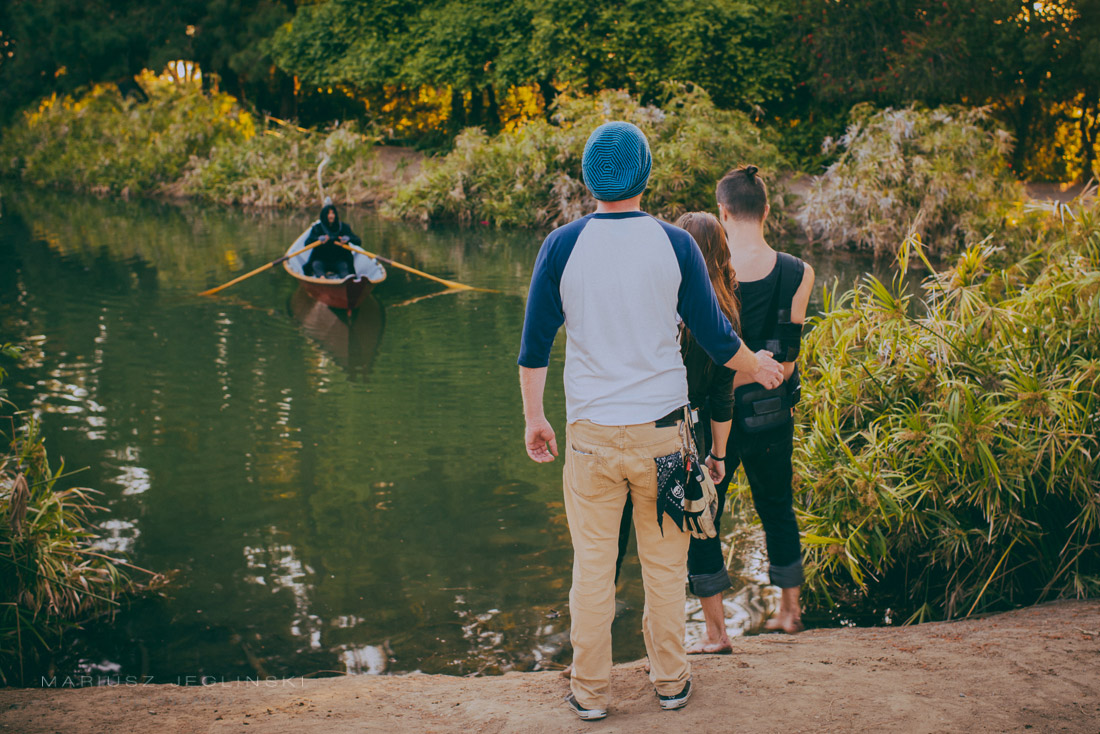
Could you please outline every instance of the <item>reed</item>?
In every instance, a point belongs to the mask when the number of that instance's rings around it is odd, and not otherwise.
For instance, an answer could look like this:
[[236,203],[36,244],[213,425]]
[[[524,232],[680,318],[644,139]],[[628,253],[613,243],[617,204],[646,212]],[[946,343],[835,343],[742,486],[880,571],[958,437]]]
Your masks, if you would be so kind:
[[[99,508],[94,502],[95,490],[77,487],[60,488],[67,475],[63,463],[52,469],[38,421],[15,414],[0,421],[0,437],[5,445],[0,455],[0,683],[28,685],[50,665],[50,657],[59,650],[64,632],[97,617],[114,614],[123,596],[156,589],[166,581],[164,576],[139,569],[95,545],[100,534],[91,517]],[[10,359],[19,351],[6,344],[0,351]],[[141,573],[141,581],[131,575],[132,570]]]
[[895,253],[911,227],[923,232],[928,253],[955,255],[965,245],[1001,223],[1024,194],[1007,160],[1013,144],[1011,135],[996,126],[985,108],[942,107],[930,110],[913,108],[876,110],[865,103],[851,110],[852,123],[840,140],[826,139],[822,149],[840,154],[823,175],[814,179],[796,218],[809,236],[829,248],[844,247],[873,250],[876,254]]
[[315,204],[322,199],[317,189],[314,172],[325,153],[331,160],[324,170],[325,193],[342,203],[360,203],[373,201],[389,188],[375,154],[375,146],[381,138],[375,134],[362,134],[354,123],[343,123],[324,130],[309,130],[286,124],[266,123],[261,133],[244,140],[228,140],[213,147],[207,156],[193,156],[180,179],[164,187],[164,193],[218,202],[222,204],[275,208]]
[[[826,305],[804,344],[803,401],[799,409],[800,438],[795,453],[796,490],[808,560],[808,584],[820,605],[852,609],[868,599],[909,621],[956,617],[1059,597],[1095,596],[1100,591],[1100,211],[1095,203],[1078,202],[1048,218],[1031,254],[1014,261],[988,239],[968,246],[951,267],[937,271],[928,260],[920,236],[911,233],[898,246],[898,273],[891,284],[868,277],[845,294],[826,289]],[[919,296],[905,284],[911,254],[931,270]]]
[[783,192],[776,174],[788,168],[773,141],[742,112],[717,109],[705,91],[691,85],[669,85],[660,107],[643,105],[624,91],[605,91],[593,96],[562,96],[551,121],[535,119],[517,128],[492,137],[476,127],[460,134],[451,153],[426,163],[417,177],[397,190],[387,209],[398,216],[426,222],[435,220],[530,227],[560,226],[595,209],[595,202],[584,187],[581,171],[581,157],[586,138],[596,126],[609,120],[627,120],[639,126],[647,135],[654,158],[650,184],[642,201],[646,210],[670,220],[689,210],[714,210],[714,184],[726,171],[743,162],[753,162],[773,178],[772,205],[777,215],[769,219],[782,224]]
[[242,141],[256,132],[252,116],[237,105],[235,98],[221,93],[207,94],[196,84],[170,84],[147,73],[139,78],[148,100],[140,101],[120,95],[115,85],[97,85],[80,98],[52,95],[5,130],[0,142],[0,174],[16,176],[36,185],[94,193],[126,196],[151,194],[180,177],[192,156],[205,156],[214,145],[226,141]]

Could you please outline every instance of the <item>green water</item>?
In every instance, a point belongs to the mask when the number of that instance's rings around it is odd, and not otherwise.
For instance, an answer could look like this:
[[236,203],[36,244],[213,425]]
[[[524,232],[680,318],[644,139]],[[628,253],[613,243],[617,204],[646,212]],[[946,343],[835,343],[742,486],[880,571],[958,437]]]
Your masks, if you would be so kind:
[[[70,638],[58,671],[151,676],[163,682],[186,676],[304,675],[319,671],[472,673],[544,667],[567,661],[570,544],[560,493],[560,464],[537,466],[525,457],[515,362],[530,271],[543,232],[408,227],[354,211],[345,214],[370,249],[438,275],[500,291],[438,295],[438,287],[395,270],[349,323],[328,309],[315,307],[280,269],[254,278],[212,299],[193,295],[277,256],[312,220],[311,213],[256,214],[143,202],[130,204],[10,188],[3,193],[0,221],[0,339],[30,346],[7,382],[14,402],[41,415],[52,456],[88,470],[73,480],[103,491],[105,547],[127,551],[136,565],[174,574],[162,596],[141,600]],[[755,531],[739,526],[734,566],[743,578],[729,601],[731,624],[753,630],[769,603]],[[642,586],[633,554],[621,579],[614,645],[619,661],[641,657]],[[561,376],[564,337],[558,340],[547,393],[548,414],[560,432],[565,428]],[[848,284],[867,262],[814,256],[820,283],[839,277]]]

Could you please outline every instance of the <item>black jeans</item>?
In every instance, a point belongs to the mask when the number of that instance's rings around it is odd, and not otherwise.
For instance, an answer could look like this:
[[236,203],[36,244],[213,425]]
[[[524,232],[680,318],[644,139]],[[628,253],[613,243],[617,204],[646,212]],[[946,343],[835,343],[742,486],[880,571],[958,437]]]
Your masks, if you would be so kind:
[[[725,477],[718,487],[718,509],[715,525],[719,532],[714,538],[704,539],[691,537],[688,556],[688,580],[692,593],[699,597],[710,597],[732,587],[721,548],[720,523],[730,482],[739,465],[744,465],[754,505],[764,528],[771,583],[781,588],[801,587],[803,579],[800,536],[794,511],[792,486],[793,420],[785,426],[754,434],[744,433],[737,429],[735,420],[726,446]],[[628,496],[621,523],[615,578],[617,582],[628,544],[632,514],[632,505]],[[710,446],[709,419],[699,423],[698,445],[706,452]]]
[[[764,432],[751,434],[738,431],[735,420],[726,449],[726,476],[718,487],[720,515],[730,481],[738,466],[743,465],[749,483],[754,506],[761,520],[765,534],[771,583],[782,588],[799,587],[803,580],[800,537],[793,505],[792,484],[793,422]],[[689,580],[693,593],[699,596],[711,596],[730,587],[719,536],[708,539],[691,538],[688,559]]]

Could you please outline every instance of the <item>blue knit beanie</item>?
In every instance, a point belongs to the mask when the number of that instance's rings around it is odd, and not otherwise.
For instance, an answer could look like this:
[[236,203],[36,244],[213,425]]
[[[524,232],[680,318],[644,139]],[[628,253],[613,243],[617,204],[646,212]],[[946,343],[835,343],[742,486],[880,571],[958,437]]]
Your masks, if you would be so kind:
[[595,198],[602,201],[618,201],[632,198],[643,192],[647,186],[652,163],[652,158],[646,137],[639,128],[629,122],[613,121],[601,125],[592,132],[585,145],[582,160],[582,172],[584,183]]

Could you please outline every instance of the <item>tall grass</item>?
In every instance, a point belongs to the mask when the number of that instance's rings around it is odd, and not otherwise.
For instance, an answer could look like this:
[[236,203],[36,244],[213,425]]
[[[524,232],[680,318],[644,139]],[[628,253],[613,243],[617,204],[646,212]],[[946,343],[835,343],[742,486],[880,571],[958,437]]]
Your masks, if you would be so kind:
[[[95,546],[99,533],[91,518],[99,508],[93,502],[95,490],[76,487],[61,488],[59,483],[67,476],[63,465],[52,468],[37,421],[10,414],[0,418],[0,439],[5,445],[0,451],[0,681],[4,684],[31,684],[34,675],[48,668],[51,654],[58,650],[64,632],[98,616],[113,614],[122,596],[156,588],[165,582],[163,576],[138,569]],[[7,344],[0,351],[9,358],[18,353]],[[129,574],[130,569],[142,573],[141,582]]]
[[[827,291],[825,313],[815,321],[804,347],[804,398],[799,410],[801,435],[794,457],[808,560],[810,587],[825,604],[868,597],[914,620],[955,617],[1058,597],[1100,594],[1100,207],[1078,204],[1064,221],[1047,221],[1046,238],[1031,256],[999,268],[1004,255],[988,241],[969,245],[950,269],[935,271],[925,257],[920,237],[910,234],[898,247],[898,274],[890,285],[869,276],[846,294]],[[919,257],[932,272],[923,285],[923,299],[909,290],[905,281],[911,253]]]
[[380,136],[361,134],[353,123],[346,123],[324,131],[307,130],[291,125],[268,125],[261,133],[244,140],[227,140],[214,146],[207,156],[193,155],[186,170],[180,179],[164,188],[165,193],[208,200],[224,204],[266,207],[290,207],[320,201],[314,172],[325,153],[330,157],[323,176],[326,194],[341,202],[364,202],[373,200],[388,189],[374,151]]
[[1013,142],[1009,133],[996,127],[984,108],[943,107],[929,110],[915,108],[875,110],[867,105],[858,105],[851,113],[853,122],[840,140],[825,139],[824,149],[841,151],[839,158],[813,182],[797,218],[809,236],[829,248],[850,247],[873,250],[877,254],[895,252],[911,227],[923,232],[929,253],[953,254],[997,224],[1024,195],[1007,161]]
[[[706,93],[696,86],[671,85],[661,108],[641,105],[626,92],[605,91],[591,97],[560,97],[552,121],[533,120],[517,129],[491,137],[479,129],[467,129],[456,140],[454,149],[442,158],[426,162],[419,176],[398,190],[388,210],[404,218],[536,227],[554,226],[571,221],[594,209],[595,203],[584,186],[581,171],[581,157],[585,141],[593,129],[607,120],[627,120],[639,126],[647,134],[654,159],[649,188],[642,200],[645,209],[670,220],[691,209],[714,210],[714,184],[729,169],[743,162],[752,162],[774,178],[787,166],[773,142],[743,113],[716,108]],[[783,204],[782,190],[777,186],[773,188],[773,208],[780,215]]]
[[35,185],[107,195],[169,195],[239,205],[266,207],[290,207],[319,202],[315,172],[325,153],[331,158],[324,175],[326,192],[342,203],[372,201],[390,189],[374,154],[379,135],[363,133],[351,122],[322,131],[303,129],[281,121],[255,118],[228,95],[203,91],[198,83],[170,81],[147,73],[139,78],[148,99],[123,98],[114,85],[98,85],[80,98],[51,96],[4,131],[0,146],[0,175],[17,176]]
[[81,98],[51,96],[4,131],[0,144],[0,174],[18,176],[32,184],[100,194],[142,195],[156,192],[160,187],[179,178],[192,156],[205,156],[214,145],[231,141],[238,143],[256,132],[253,117],[239,107],[234,98],[221,93],[205,94],[197,83],[170,83],[146,73],[140,80],[149,100],[143,101],[123,97],[114,85],[98,85]]

